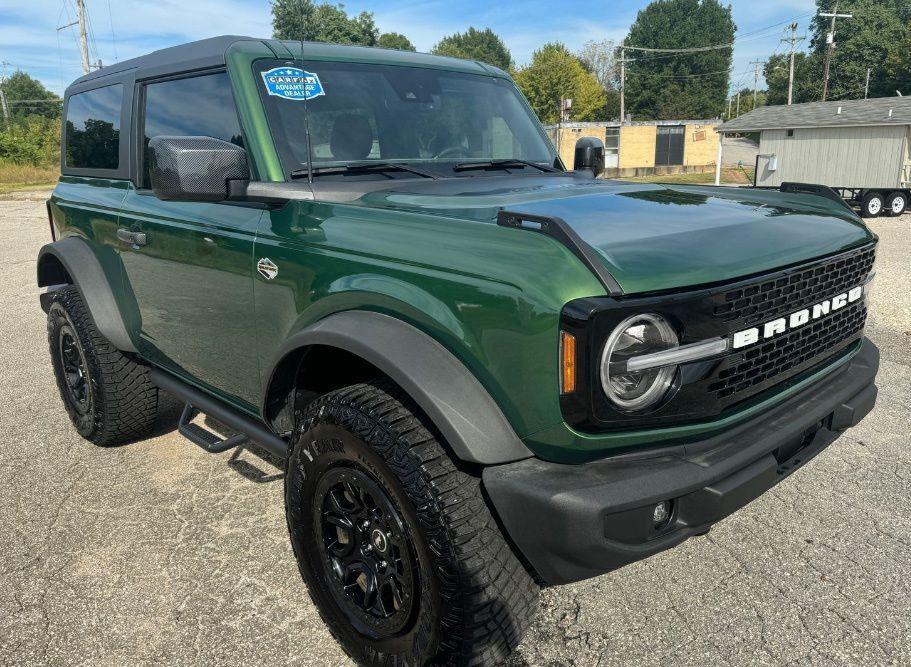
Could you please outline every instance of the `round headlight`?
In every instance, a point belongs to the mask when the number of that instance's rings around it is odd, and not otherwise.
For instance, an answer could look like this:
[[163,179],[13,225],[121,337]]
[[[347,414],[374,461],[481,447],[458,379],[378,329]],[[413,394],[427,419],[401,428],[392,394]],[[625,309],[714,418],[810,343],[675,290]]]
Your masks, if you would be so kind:
[[601,360],[601,380],[604,391],[610,400],[621,409],[629,411],[643,410],[656,404],[665,396],[673,381],[677,366],[668,366],[635,372],[626,370],[626,362],[633,357],[665,350],[678,345],[678,338],[674,329],[664,318],[655,314],[638,314],[625,319],[614,329],[605,344]]

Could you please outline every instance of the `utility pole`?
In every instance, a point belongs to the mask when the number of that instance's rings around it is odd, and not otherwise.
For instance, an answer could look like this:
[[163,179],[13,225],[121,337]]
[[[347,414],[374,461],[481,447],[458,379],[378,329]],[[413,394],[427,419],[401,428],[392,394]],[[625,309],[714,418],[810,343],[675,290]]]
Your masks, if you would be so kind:
[[864,99],[868,99],[869,88],[869,84],[871,73],[871,68],[868,68],[866,73],[865,90],[865,94]]
[[84,74],[88,74],[91,70],[87,38],[85,14],[85,0],[75,0],[77,15],[77,20],[80,36],[80,48],[82,64]]
[[736,108],[736,116],[739,117],[740,113],[740,97],[741,93],[738,89],[737,95]]
[[792,22],[788,28],[791,36],[782,40],[790,43],[789,64],[788,98],[787,104],[791,105],[793,101],[794,71],[795,63],[795,52],[797,42],[803,41],[806,37],[797,37],[797,22]]
[[730,120],[731,118],[731,113],[733,98],[732,96],[729,96],[728,101],[727,119]]
[[828,88],[831,60],[835,47],[835,24],[837,18],[853,18],[853,14],[838,14],[838,1],[836,0],[833,10],[830,12],[820,12],[818,16],[824,18],[831,18],[829,31],[826,36],[827,46],[823,79],[823,84],[822,101],[826,100],[828,92]]
[[0,62],[0,67],[2,67],[2,75],[0,75],[0,108],[2,110],[4,121],[4,127],[9,127],[9,110],[5,93],[3,87],[6,82],[6,68],[11,64],[7,61]]
[[622,125],[625,119],[625,61],[625,50],[621,45],[620,50],[620,124]]
[[750,64],[754,65],[754,77],[753,98],[753,102],[752,109],[756,109],[757,97],[757,92],[759,72],[759,67],[764,64],[764,61],[751,61]]

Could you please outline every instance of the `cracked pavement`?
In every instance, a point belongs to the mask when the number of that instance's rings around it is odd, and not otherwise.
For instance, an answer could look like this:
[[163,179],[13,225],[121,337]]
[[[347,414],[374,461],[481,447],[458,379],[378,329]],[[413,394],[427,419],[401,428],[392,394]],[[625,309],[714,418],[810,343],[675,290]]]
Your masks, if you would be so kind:
[[[101,450],[80,439],[70,425],[57,396],[47,354],[44,319],[34,282],[34,258],[48,235],[43,193],[15,193],[0,200],[0,370],[0,664],[93,665],[246,665],[255,664],[350,665],[321,622],[297,573],[284,526],[280,470],[248,451],[209,456],[176,434],[179,405],[169,401],[153,438],[125,446]],[[874,412],[803,469],[702,537],[648,560],[592,580],[543,591],[539,617],[512,661],[513,665],[896,665],[911,664],[911,301],[907,288],[911,275],[911,215],[870,222],[881,239],[877,281],[868,333],[881,348],[880,399]]]

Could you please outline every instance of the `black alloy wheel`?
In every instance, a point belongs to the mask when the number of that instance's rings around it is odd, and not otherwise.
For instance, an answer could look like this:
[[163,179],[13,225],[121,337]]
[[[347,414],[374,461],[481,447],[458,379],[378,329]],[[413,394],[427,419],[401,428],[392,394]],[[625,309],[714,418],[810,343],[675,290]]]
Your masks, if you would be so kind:
[[501,665],[518,644],[537,610],[538,587],[503,536],[483,497],[480,478],[459,467],[412,400],[388,380],[378,379],[334,390],[298,408],[285,479],[285,509],[292,547],[310,596],[330,632],[356,664],[374,667],[437,665]]
[[412,548],[406,540],[403,519],[391,499],[365,471],[350,466],[334,467],[324,474],[317,485],[314,522],[319,542],[323,549],[323,565],[334,596],[355,626],[362,625],[381,636],[393,636],[405,628],[411,618],[415,599],[416,573]]
[[78,289],[72,285],[54,290],[49,303],[47,322],[48,345],[56,383],[65,409],[78,434],[100,446],[118,445],[145,436],[153,428],[158,412],[158,390],[150,380],[148,367],[119,350],[100,334]]
[[73,408],[80,414],[86,414],[91,408],[92,395],[86,359],[75,332],[72,327],[67,324],[60,328],[58,335],[58,351],[63,372],[67,397]]

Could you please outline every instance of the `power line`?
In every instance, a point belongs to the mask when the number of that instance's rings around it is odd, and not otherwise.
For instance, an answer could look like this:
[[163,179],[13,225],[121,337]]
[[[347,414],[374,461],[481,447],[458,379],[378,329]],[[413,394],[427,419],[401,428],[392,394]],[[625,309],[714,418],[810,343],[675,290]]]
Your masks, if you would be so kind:
[[112,44],[114,55],[114,60],[116,63],[119,59],[117,48],[117,44],[115,34],[112,14],[110,0],[107,0],[107,6],[108,10]]
[[645,47],[624,45],[622,48],[639,52],[669,54],[662,57],[672,57],[677,54],[698,53],[729,48],[733,48],[737,43],[742,41],[763,38],[769,36],[765,34],[761,34],[785,24],[813,14],[810,12],[797,17],[755,30],[736,37],[732,42],[698,47],[676,48],[661,48]]
[[[695,78],[711,76],[722,74],[727,74],[733,77],[743,73],[734,73],[729,69],[708,72],[689,74],[673,75],[655,74],[647,72],[641,72],[637,75],[655,78],[681,79],[690,78]],[[743,74],[749,74],[754,70],[748,70]]]
[[729,48],[733,48],[734,42],[730,43],[699,47],[694,47],[674,49],[657,48],[633,46],[624,46],[623,49],[653,53],[693,53],[724,49]]

